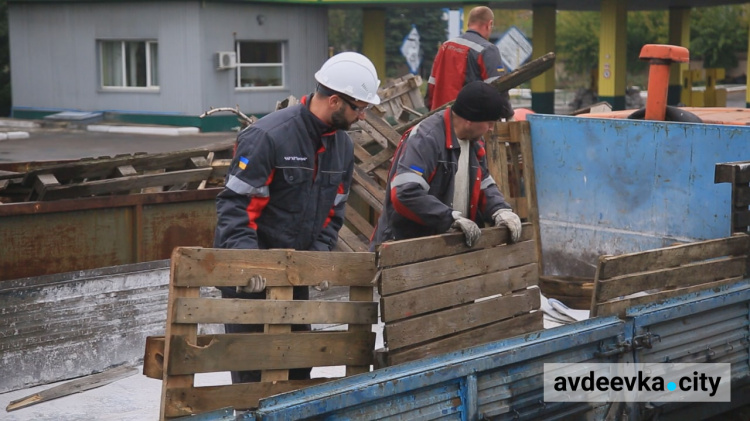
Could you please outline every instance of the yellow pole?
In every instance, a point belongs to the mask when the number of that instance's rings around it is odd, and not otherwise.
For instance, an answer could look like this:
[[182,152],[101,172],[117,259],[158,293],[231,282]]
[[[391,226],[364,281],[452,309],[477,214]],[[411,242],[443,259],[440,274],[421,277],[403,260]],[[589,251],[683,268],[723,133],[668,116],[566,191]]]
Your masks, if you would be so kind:
[[[533,39],[532,59],[536,59],[551,51],[555,51],[556,25],[556,10],[555,6],[544,6],[533,6],[533,22],[532,41]],[[554,67],[543,74],[531,80],[532,104],[532,109],[538,113],[554,114],[555,92],[555,76]]]
[[615,110],[625,110],[626,58],[626,35],[627,13],[626,0],[601,0],[601,14],[598,85],[599,95],[599,100],[609,102]]
[[363,44],[362,53],[372,61],[376,69],[379,78],[382,84],[386,79],[386,54],[385,47],[386,43],[385,30],[385,9],[381,8],[363,8]]

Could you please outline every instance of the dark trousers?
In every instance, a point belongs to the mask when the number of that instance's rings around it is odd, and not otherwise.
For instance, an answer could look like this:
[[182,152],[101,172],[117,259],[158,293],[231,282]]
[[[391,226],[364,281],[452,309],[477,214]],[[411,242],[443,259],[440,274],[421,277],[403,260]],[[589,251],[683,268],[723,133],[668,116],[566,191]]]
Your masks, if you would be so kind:
[[[248,371],[231,371],[232,383],[237,383],[260,382],[261,378],[261,370],[250,370]],[[235,288],[225,287],[221,287],[222,298],[234,298],[262,300],[266,298],[266,292],[254,293],[238,293]],[[225,324],[225,333],[260,333],[264,331],[264,325],[234,324]],[[298,368],[289,370],[289,380],[303,380],[310,379],[311,368]],[[309,287],[293,287],[293,300],[309,300]],[[310,325],[292,325],[291,331],[311,331]]]

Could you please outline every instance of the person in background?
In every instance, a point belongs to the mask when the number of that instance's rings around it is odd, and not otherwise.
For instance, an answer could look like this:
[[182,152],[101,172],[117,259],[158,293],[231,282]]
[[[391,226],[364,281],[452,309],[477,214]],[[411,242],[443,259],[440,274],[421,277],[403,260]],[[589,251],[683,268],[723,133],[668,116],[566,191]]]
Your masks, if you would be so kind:
[[[500,53],[497,46],[488,41],[494,26],[494,15],[491,9],[485,6],[479,6],[470,11],[468,19],[468,31],[455,38],[447,41],[441,45],[435,58],[428,82],[424,105],[430,110],[434,110],[451,101],[455,100],[462,87],[473,81],[484,81],[488,84],[504,74]],[[499,118],[512,119],[513,111],[507,90],[501,94]]]
[[487,169],[483,136],[492,130],[503,109],[503,96],[493,87],[481,81],[474,81],[462,88],[453,106],[424,120],[403,135],[389,172],[384,208],[371,241],[370,249],[374,250],[382,242],[442,234],[453,228],[461,230],[465,234],[467,246],[471,247],[481,236],[480,228],[486,222],[499,226],[508,226],[513,243],[519,240],[522,228],[520,219],[511,209]]
[[[336,246],[340,229],[344,221],[345,207],[353,175],[353,143],[346,132],[353,123],[364,118],[365,110],[381,101],[377,94],[379,82],[375,67],[369,59],[359,53],[347,52],[330,57],[314,75],[318,84],[315,92],[302,98],[301,103],[272,113],[240,132],[234,156],[225,180],[225,188],[216,196],[217,224],[213,247],[233,249],[265,249],[282,248],[299,250],[330,251]],[[220,287],[222,298],[265,299],[266,280],[258,274],[249,274],[246,286],[234,288]],[[260,382],[260,371],[232,372],[232,383]],[[226,333],[263,332],[263,325],[226,324]],[[290,380],[309,379],[311,368],[289,370]],[[309,299],[308,287],[294,287],[294,300]],[[294,325],[292,331],[310,330],[308,325]]]

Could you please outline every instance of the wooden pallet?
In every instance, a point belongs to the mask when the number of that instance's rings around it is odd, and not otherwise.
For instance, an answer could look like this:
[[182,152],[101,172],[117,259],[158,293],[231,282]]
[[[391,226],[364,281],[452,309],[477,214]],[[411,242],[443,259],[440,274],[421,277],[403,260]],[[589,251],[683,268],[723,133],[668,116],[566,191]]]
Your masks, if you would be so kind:
[[391,80],[379,89],[378,93],[381,98],[381,103],[375,107],[376,113],[381,117],[388,119],[393,119],[396,123],[401,124],[405,123],[414,118],[420,117],[427,111],[420,88],[422,81],[421,77],[410,74]]
[[715,183],[730,183],[732,187],[731,230],[732,233],[746,232],[750,231],[750,161],[741,162],[721,163],[716,165],[715,170]]
[[[331,379],[288,380],[288,369],[295,368],[346,365],[346,375],[369,372],[376,335],[370,329],[377,321],[377,303],[373,302],[373,287],[371,283],[376,270],[374,253],[331,253],[282,250],[237,250],[190,248],[177,248],[172,256],[170,285],[164,350],[161,419],[183,416],[229,407],[240,410],[256,407],[259,399],[323,382]],[[252,300],[200,298],[200,286],[239,286],[245,284],[249,275],[258,273],[267,278],[267,300]],[[194,375],[198,373],[262,369],[261,382],[205,387],[194,387]],[[320,286],[325,280],[329,286],[346,286],[350,289],[348,302],[313,301],[296,301],[292,299],[292,286]],[[265,324],[265,333],[197,335],[199,324],[227,324]],[[291,324],[347,323],[347,332],[291,332]]]
[[750,236],[743,233],[731,237],[705,241],[615,256],[601,256],[597,265],[590,317],[615,315],[624,316],[626,308],[637,305],[659,302],[669,298],[697,291],[710,289],[741,281],[747,275],[750,250]]
[[524,224],[522,239],[514,244],[508,244],[509,235],[506,227],[485,229],[478,243],[470,249],[465,246],[463,233],[450,234],[386,243],[380,245],[378,263],[379,267],[378,290],[380,296],[381,318],[384,323],[384,338],[387,349],[378,351],[378,364],[388,366],[470,347],[543,329],[539,288],[528,288],[538,284],[538,268],[531,224]]

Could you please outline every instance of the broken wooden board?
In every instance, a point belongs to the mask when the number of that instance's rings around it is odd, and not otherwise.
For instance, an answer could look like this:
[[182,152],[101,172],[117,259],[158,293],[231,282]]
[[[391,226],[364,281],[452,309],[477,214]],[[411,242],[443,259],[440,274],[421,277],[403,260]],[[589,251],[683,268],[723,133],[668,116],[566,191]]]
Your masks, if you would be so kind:
[[8,412],[73,394],[100,387],[133,375],[139,372],[135,367],[121,366],[107,371],[71,381],[11,402],[6,408]]

